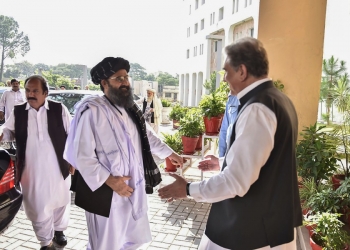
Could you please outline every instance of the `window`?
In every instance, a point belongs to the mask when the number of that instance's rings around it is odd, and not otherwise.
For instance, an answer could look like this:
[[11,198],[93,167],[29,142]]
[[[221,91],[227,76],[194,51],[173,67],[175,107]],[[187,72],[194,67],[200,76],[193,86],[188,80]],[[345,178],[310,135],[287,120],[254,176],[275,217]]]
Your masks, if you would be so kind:
[[200,47],[200,55],[203,55],[204,48],[204,44],[201,44]]
[[213,12],[213,25],[215,22],[215,12]]
[[201,30],[205,29],[204,28],[204,19],[202,19],[201,22]]
[[236,12],[240,11],[239,10],[239,0],[237,0],[236,3]]
[[252,3],[252,0],[249,0],[249,5],[253,4]]
[[218,41],[215,41],[214,46],[214,52],[217,52],[218,48]]
[[248,4],[248,0],[245,0],[245,6],[246,8]]
[[254,35],[254,28],[252,28],[248,31],[250,31],[250,36],[253,37]]
[[190,37],[190,27],[188,27],[187,30],[187,37]]
[[194,57],[197,56],[197,46],[195,46],[193,51],[193,55]]
[[205,4],[205,0],[202,0],[201,4],[203,4],[201,5]]
[[199,0],[195,0],[195,9],[198,9],[198,6]]
[[233,4],[232,11],[233,15],[235,12],[236,4],[236,0],[233,0]]
[[219,21],[223,19],[224,17],[224,7],[223,7],[219,9]]
[[189,5],[189,14],[191,14],[191,5]]
[[212,12],[210,15],[210,25],[212,25],[213,24],[212,19]]
[[196,34],[198,31],[198,23],[196,23],[194,27],[194,33]]
[[186,56],[186,58],[189,58],[190,51],[188,50],[190,49],[187,49]]
[[171,98],[172,97],[171,93],[165,93],[165,98]]

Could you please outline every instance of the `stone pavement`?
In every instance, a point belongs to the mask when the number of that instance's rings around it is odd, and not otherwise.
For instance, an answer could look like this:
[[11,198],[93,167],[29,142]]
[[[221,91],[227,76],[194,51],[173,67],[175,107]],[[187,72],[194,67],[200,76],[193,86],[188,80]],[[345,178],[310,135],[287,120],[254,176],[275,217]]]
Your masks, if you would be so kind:
[[[167,203],[158,198],[156,189],[154,194],[148,196],[149,206],[149,211],[148,213],[152,235],[152,241],[140,249],[155,250],[165,249],[178,250],[193,250],[197,249],[206,225],[208,215],[211,204],[196,202],[190,198],[182,200],[178,200],[171,203]],[[15,219],[12,225],[4,234],[0,236],[0,249],[8,250],[13,249],[20,250],[39,249],[40,247],[32,228],[31,223],[26,217],[24,211],[20,210]],[[69,226],[65,233],[68,239],[68,245],[63,249],[68,250],[75,250],[86,249],[88,239],[88,235],[84,211],[80,208],[74,205],[74,195],[73,193]],[[197,160],[193,159],[192,163],[184,173],[185,177],[191,181],[200,180],[200,172],[197,168]],[[160,186],[171,183],[173,179],[164,173],[163,178],[163,182]],[[172,131],[170,126],[161,126],[159,131],[164,132]],[[208,178],[215,173],[205,173],[203,178]],[[300,245],[298,241],[298,249],[302,249]],[[160,159],[156,163],[161,164]]]

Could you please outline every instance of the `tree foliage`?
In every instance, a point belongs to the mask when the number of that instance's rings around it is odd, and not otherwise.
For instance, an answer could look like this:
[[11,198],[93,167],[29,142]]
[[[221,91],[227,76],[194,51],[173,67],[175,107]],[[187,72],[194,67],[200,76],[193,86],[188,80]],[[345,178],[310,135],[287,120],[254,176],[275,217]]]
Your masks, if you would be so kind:
[[157,80],[159,85],[163,86],[167,85],[168,86],[177,86],[179,85],[179,81],[178,77],[179,76],[175,77],[170,74],[166,72],[159,72],[159,74],[156,79]]
[[332,104],[334,101],[334,95],[333,95],[335,87],[337,84],[342,75],[346,70],[346,62],[338,59],[335,59],[332,55],[331,58],[323,60],[323,65],[322,69],[323,75],[321,85],[321,91],[320,95],[321,99],[326,101],[326,111],[327,123],[329,126],[330,122],[329,118],[330,116],[330,112]]
[[21,54],[23,57],[30,49],[30,44],[28,36],[23,34],[23,32],[19,32],[19,26],[17,22],[11,17],[0,15],[0,38],[1,56],[0,77],[0,81],[2,81],[2,76],[4,68],[4,61],[7,57],[14,58],[17,54]]
[[133,79],[134,80],[138,81],[139,80],[145,80],[147,74],[145,70],[140,64],[136,63],[130,63],[130,69],[129,74]]
[[48,82],[49,86],[56,87],[54,88],[59,89],[60,86],[64,85],[66,89],[74,89],[74,84],[70,79],[66,77],[61,75],[55,74],[51,71],[43,71],[42,73],[43,77],[45,77]]

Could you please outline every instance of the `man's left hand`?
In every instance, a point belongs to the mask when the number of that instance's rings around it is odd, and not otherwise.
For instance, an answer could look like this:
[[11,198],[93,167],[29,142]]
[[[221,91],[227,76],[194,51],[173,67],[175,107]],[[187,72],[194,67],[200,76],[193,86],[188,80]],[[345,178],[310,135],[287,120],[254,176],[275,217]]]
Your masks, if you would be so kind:
[[69,173],[72,175],[74,175],[75,171],[75,168],[71,165],[69,165]]
[[175,182],[174,182],[171,184],[159,189],[158,192],[161,199],[167,199],[168,202],[172,201],[176,199],[180,199],[188,197],[187,196],[186,188],[187,182],[187,180],[180,176],[176,174],[169,173],[170,176],[174,178],[175,178]]
[[168,157],[171,161],[173,165],[176,165],[182,167],[183,165],[183,158],[181,156],[176,153],[173,153],[169,156]]

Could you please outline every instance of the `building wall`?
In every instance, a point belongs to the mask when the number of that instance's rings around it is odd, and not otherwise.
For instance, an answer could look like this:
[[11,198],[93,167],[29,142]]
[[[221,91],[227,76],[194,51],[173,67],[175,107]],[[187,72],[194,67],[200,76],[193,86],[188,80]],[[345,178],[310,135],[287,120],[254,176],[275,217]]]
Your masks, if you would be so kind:
[[[259,10],[259,0],[198,0],[198,6],[196,6],[197,0],[184,0],[183,5],[184,9],[187,13],[187,18],[185,21],[183,36],[184,41],[182,69],[180,73],[180,86],[179,95],[180,103],[186,106],[197,106],[202,95],[207,92],[203,88],[203,83],[210,78],[210,74],[214,71],[221,71],[225,57],[223,49],[226,45],[234,41],[233,33],[235,28],[243,33],[248,34],[243,30],[254,28],[254,37],[257,36],[256,29]],[[217,78],[217,86],[219,83],[220,77],[218,73]],[[215,52],[215,46],[217,47]]]

